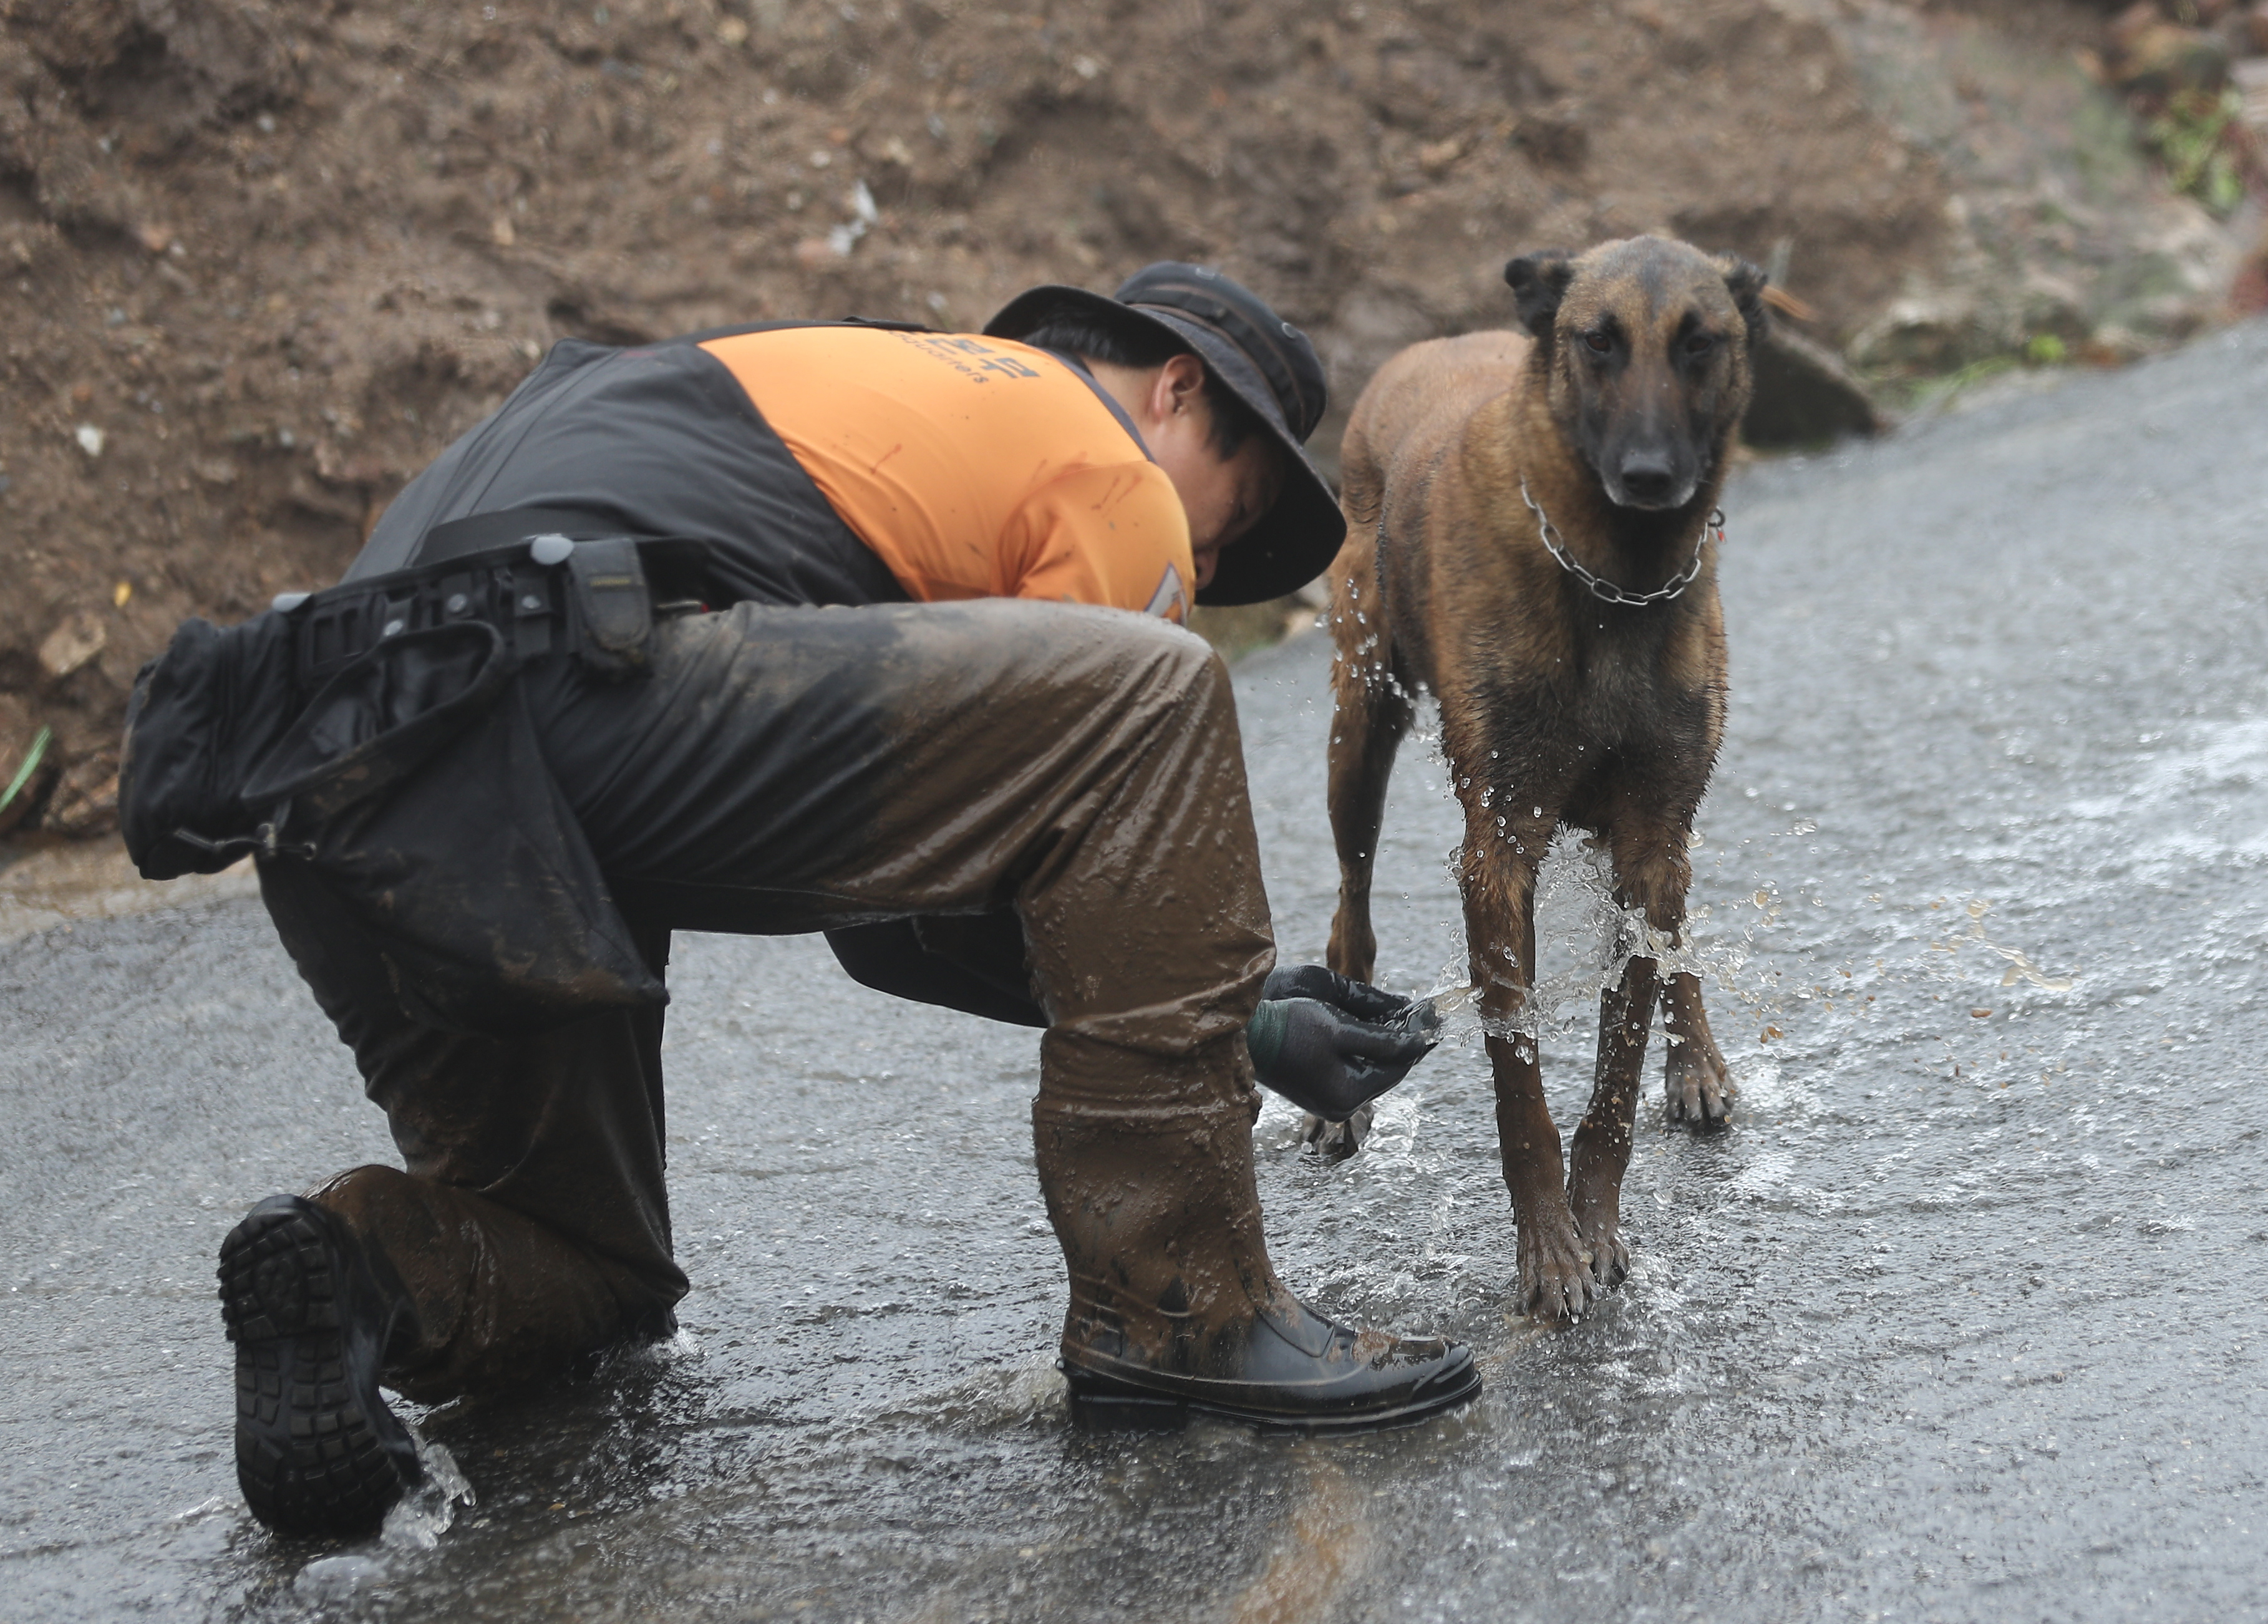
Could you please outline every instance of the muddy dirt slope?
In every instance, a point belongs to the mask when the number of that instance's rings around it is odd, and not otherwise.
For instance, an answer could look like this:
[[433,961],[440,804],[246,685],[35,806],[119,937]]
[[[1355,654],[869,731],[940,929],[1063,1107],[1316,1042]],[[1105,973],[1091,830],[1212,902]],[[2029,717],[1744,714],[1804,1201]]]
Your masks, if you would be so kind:
[[[1221,263],[1319,334],[1343,404],[1378,360],[1413,338],[1506,320],[1499,266],[1520,248],[1659,229],[1765,261],[1812,314],[1804,330],[1837,350],[1922,333],[1929,365],[2022,342],[2029,325],[2159,338],[2199,319],[2219,264],[2210,221],[2154,186],[2117,107],[2068,62],[2102,9],[2052,0],[1977,12],[1867,3],[1482,0],[1037,0],[1027,10],[935,0],[614,0],[571,5],[504,0],[0,0],[0,790],[47,729],[46,755],[0,820],[101,827],[119,711],[134,672],[186,614],[232,619],[336,573],[399,486],[564,334],[618,342],[768,314],[856,312],[971,327],[1022,284],[1065,278],[1101,287],[1161,255]],[[2051,231],[2036,202],[2063,195]]]

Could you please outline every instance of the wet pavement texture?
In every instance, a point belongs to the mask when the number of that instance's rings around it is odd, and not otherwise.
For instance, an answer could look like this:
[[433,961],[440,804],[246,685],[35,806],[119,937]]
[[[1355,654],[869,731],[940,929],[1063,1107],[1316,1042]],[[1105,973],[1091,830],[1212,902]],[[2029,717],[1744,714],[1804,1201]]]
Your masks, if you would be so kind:
[[[1074,1433],[1052,1363],[1063,1279],[1028,1159],[1035,1036],[878,997],[848,982],[815,939],[679,938],[667,1062],[684,1334],[513,1401],[409,1412],[469,1480],[473,1504],[426,1501],[362,1544],[286,1546],[253,1525],[232,1481],[229,1361],[212,1293],[215,1247],[246,1206],[390,1150],[349,1065],[249,900],[50,926],[0,948],[0,1611],[11,1617],[971,1620],[2185,1619],[2257,1616],[2268,1603],[2268,1408],[2257,1398],[2268,1315],[2263,953],[2268,930],[2268,327],[2255,323],[2154,364],[1971,406],[1873,445],[1748,468],[1731,487],[1723,571],[1735,682],[1728,742],[1702,823],[1694,898],[1716,1029],[1742,1086],[1736,1127],[1706,1138],[1660,1127],[1658,1034],[1624,1207],[1636,1271],[1588,1319],[1547,1330],[1507,1312],[1514,1247],[1484,1057],[1468,1034],[1386,1101],[1365,1151],[1336,1167],[1301,1156],[1280,1103],[1258,1127],[1260,1182],[1277,1261],[1293,1286],[1341,1317],[1470,1340],[1488,1386],[1466,1412],[1397,1434],[1309,1442],[1206,1425],[1168,1437]],[[1336,885],[1322,797],[1329,643],[1311,635],[1239,667],[1241,713],[1282,949],[1319,957]],[[1438,758],[1405,747],[1378,873],[1381,981],[1420,991],[1462,957],[1448,860],[1458,827]],[[1604,927],[1580,849],[1555,858],[1543,916],[1557,1015],[1546,1032],[1546,1081],[1565,1128],[1587,1096]]]

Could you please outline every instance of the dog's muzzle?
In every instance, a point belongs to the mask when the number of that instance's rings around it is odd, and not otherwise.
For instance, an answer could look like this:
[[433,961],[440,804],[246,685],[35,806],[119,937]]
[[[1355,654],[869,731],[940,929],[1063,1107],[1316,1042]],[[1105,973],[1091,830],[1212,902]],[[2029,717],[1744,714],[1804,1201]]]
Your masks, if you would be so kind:
[[1681,474],[1673,458],[1663,452],[1635,452],[1624,455],[1605,483],[1609,498],[1620,506],[1653,511],[1676,509],[1690,502],[1698,483],[1697,471]]

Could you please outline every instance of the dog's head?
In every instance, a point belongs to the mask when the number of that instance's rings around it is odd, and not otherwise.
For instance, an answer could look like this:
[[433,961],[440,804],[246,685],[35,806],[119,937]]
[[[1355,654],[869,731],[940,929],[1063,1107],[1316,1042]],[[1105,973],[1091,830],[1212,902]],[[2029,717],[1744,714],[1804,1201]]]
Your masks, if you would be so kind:
[[1552,249],[1515,258],[1504,269],[1522,322],[1538,342],[1537,363],[1546,372],[1551,412],[1617,506],[1660,511],[1684,506],[1715,467],[1750,400],[1754,351],[1766,331],[1763,270],[1736,257],[1711,257],[1684,243],[1647,236],[1602,244],[1577,257]]

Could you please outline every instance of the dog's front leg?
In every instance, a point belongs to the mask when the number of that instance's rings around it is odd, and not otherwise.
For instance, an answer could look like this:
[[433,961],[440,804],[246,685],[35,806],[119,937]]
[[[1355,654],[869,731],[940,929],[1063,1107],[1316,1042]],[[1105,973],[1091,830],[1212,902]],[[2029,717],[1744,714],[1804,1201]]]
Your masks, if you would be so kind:
[[1600,1038],[1593,1097],[1573,1137],[1568,1204],[1578,1232],[1588,1253],[1594,1279],[1602,1290],[1619,1283],[1628,1272],[1629,1248],[1619,1234],[1619,1192],[1631,1149],[1637,1099],[1657,988],[1658,964],[1653,958],[1634,955],[1626,961],[1618,985],[1601,993]]
[[[1619,1282],[1627,1273],[1630,1250],[1619,1233],[1619,1194],[1632,1146],[1637,1100],[1653,1012],[1661,987],[1658,960],[1642,938],[1624,963],[1618,985],[1602,993],[1600,1037],[1593,1097],[1573,1138],[1569,1201],[1578,1231],[1590,1253],[1594,1277],[1602,1290]],[[1638,907],[1648,930],[1663,944],[1675,944],[1682,931],[1690,875],[1683,833],[1625,807],[1609,829],[1621,907]]]
[[[1376,946],[1371,911],[1372,878],[1394,758],[1414,718],[1414,709],[1392,668],[1392,650],[1382,610],[1373,592],[1367,614],[1357,618],[1363,599],[1352,583],[1371,578],[1365,551],[1350,576],[1345,558],[1335,581],[1334,633],[1337,645],[1333,678],[1334,713],[1329,746],[1327,803],[1342,879],[1325,961],[1337,973],[1367,982],[1374,974]],[[1343,1160],[1359,1150],[1373,1120],[1373,1107],[1365,1105],[1341,1122],[1303,1113],[1300,1138],[1327,1161]]]
[[1493,817],[1469,817],[1462,877],[1473,983],[1481,989],[1481,1013],[1492,1072],[1501,1158],[1517,1226],[1518,1308],[1546,1319],[1573,1319],[1587,1309],[1598,1289],[1566,1201],[1559,1133],[1546,1104],[1541,1078],[1539,1042],[1530,1003],[1535,966],[1534,895],[1536,866],[1550,835],[1543,828],[1509,835],[1494,826]]
[[1683,971],[1668,978],[1660,994],[1668,1050],[1665,1066],[1668,1119],[1674,1123],[1683,1121],[1700,1128],[1716,1128],[1728,1122],[1737,1089],[1710,1030],[1698,975]]
[[1333,673],[1334,711],[1329,745],[1327,803],[1340,871],[1340,892],[1327,951],[1327,965],[1339,974],[1366,981],[1373,976],[1376,948],[1371,910],[1372,878],[1395,755],[1414,717],[1414,708],[1393,673],[1382,615],[1373,606],[1364,636],[1355,639],[1354,599],[1342,581],[1334,611],[1338,647]]

